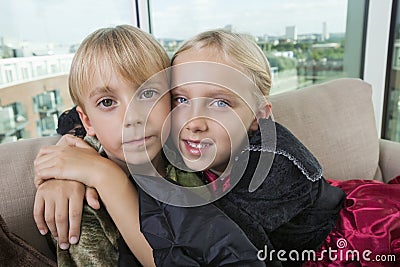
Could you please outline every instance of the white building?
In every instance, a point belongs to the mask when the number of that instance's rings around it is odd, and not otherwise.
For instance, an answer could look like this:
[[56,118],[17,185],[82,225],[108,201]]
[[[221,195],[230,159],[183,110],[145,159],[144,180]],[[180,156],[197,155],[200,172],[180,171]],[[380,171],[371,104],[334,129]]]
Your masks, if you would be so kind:
[[330,38],[328,30],[327,22],[323,22],[322,38],[322,41],[328,40]]
[[286,38],[294,41],[297,40],[297,31],[296,26],[287,26],[286,29]]

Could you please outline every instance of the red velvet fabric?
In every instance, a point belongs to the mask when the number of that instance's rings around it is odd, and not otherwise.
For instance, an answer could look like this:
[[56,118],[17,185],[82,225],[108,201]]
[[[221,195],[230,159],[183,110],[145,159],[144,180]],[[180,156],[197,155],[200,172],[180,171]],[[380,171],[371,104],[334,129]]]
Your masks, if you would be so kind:
[[317,261],[308,261],[303,264],[303,267],[339,266],[359,266],[378,267],[400,266],[400,175],[387,184],[378,181],[362,180],[352,180],[346,181],[328,180],[331,184],[344,190],[347,195],[344,207],[340,212],[338,221],[335,228],[329,235],[323,244],[320,250],[316,252]]
[[[216,181],[219,177],[218,175],[208,170],[205,170],[204,172],[209,183],[211,183],[213,190],[216,191],[219,187],[219,186]],[[222,187],[220,187],[223,193],[224,192],[230,188],[230,177],[227,177],[222,181],[219,182],[222,183]]]

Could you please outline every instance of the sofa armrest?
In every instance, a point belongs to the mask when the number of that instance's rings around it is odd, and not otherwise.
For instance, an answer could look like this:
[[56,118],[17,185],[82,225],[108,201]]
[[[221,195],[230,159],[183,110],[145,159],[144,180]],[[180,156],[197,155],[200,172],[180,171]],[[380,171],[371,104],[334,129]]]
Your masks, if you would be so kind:
[[379,165],[381,169],[383,180],[386,183],[400,174],[400,143],[383,139],[379,139],[380,152],[379,161]]

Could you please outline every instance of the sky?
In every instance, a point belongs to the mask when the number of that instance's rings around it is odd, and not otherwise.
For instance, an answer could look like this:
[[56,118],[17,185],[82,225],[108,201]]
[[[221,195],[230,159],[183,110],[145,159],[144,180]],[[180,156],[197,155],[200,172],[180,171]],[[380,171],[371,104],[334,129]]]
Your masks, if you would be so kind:
[[[257,36],[272,35],[277,36],[284,35],[286,26],[296,26],[298,34],[305,33],[322,33],[322,22],[327,22],[329,32],[345,32],[347,7],[347,0],[251,0],[243,1],[221,0],[151,0],[150,3],[153,34],[158,38],[167,38],[186,39],[204,30],[232,25],[234,30],[252,34]],[[65,44],[79,43],[84,37],[97,28],[112,26],[119,24],[133,24],[134,5],[132,0],[0,0],[0,37],[5,37],[9,39],[23,40],[29,42],[51,42]]]
[[344,33],[346,27],[347,5],[347,0],[252,0],[242,1],[220,0],[154,0],[150,3],[153,25],[153,33],[158,37],[176,37],[184,39],[188,38],[197,33],[212,28],[223,27],[229,24],[237,31],[243,32],[259,36],[269,35],[278,36],[284,35],[286,26],[296,26],[298,34],[307,33],[322,33],[322,26],[323,22],[327,23],[329,32],[336,33]]
[[133,24],[133,5],[131,0],[0,0],[0,36],[35,42],[52,42],[68,44],[78,43],[87,35],[98,28],[112,26],[120,24]]

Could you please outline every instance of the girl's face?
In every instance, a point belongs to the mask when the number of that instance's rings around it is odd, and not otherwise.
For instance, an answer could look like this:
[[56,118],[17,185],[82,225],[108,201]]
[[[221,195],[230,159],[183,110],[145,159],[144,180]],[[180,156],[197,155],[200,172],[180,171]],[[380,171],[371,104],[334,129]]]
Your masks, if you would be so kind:
[[[85,113],[80,109],[81,118],[89,135],[95,135],[103,146],[109,158],[114,160],[118,160],[136,165],[146,164],[160,157],[164,138],[169,134],[170,125],[167,118],[170,111],[170,94],[167,93],[168,85],[166,81],[155,82],[151,84],[147,84],[137,89],[132,85],[126,82],[113,71],[111,67],[105,66],[102,73],[96,71],[93,80],[93,87],[87,95],[84,101]],[[107,73],[108,77],[103,76]]]
[[[240,91],[231,90],[227,88],[213,84],[207,83],[195,83],[179,85],[172,89],[172,136],[175,144],[179,149],[187,166],[196,171],[207,169],[211,169],[218,173],[224,172],[227,168],[232,155],[236,154],[247,138],[248,131],[253,131],[257,129],[258,125],[255,115],[250,106],[256,109],[257,102],[251,95],[249,88],[241,88]],[[203,48],[199,50],[190,49],[177,56],[173,64],[175,65],[182,63],[197,61],[209,61],[224,64],[239,70],[231,63],[225,60],[214,51],[207,48]],[[183,73],[175,68],[173,70],[173,79],[178,80]],[[229,67],[221,65],[222,67],[229,68]]]

